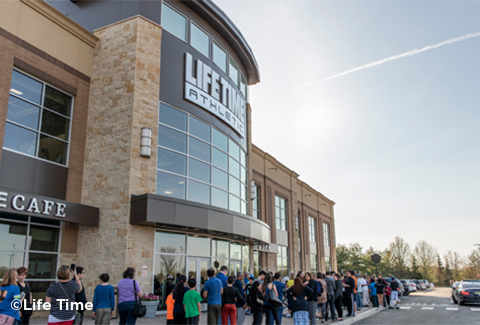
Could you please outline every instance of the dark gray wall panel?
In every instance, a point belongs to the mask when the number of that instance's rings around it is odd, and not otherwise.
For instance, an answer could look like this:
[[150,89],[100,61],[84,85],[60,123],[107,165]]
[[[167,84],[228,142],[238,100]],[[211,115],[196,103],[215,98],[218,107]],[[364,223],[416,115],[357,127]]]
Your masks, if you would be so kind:
[[188,225],[188,227],[199,228],[203,229],[207,228],[207,219],[208,215],[207,210],[192,206],[176,204],[175,213],[175,224],[182,226]]

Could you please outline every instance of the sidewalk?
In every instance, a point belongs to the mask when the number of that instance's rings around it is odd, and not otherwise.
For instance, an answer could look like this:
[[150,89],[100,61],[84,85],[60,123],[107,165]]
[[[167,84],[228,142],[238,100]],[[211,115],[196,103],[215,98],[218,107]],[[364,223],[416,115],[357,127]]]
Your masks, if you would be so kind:
[[[371,308],[362,308],[362,310],[358,311],[356,317],[344,317],[344,321],[334,323],[341,325],[352,324],[358,321],[366,318],[373,315],[378,312],[384,309],[380,308]],[[136,324],[141,325],[147,325],[166,324],[166,314],[162,315],[158,315],[154,318],[149,319],[143,318],[137,320]],[[31,319],[29,324],[36,325],[44,325],[48,322],[46,318],[38,318],[36,319]],[[282,325],[293,325],[293,318],[282,317]],[[206,325],[207,321],[207,314],[202,312],[200,323],[200,325]],[[86,317],[83,323],[85,325],[94,325],[94,320],[90,317]],[[253,320],[252,316],[246,315],[244,325],[250,325]],[[110,320],[112,325],[119,323],[119,318]],[[317,318],[317,324],[321,324],[321,320]],[[332,323],[331,319],[324,324],[330,324]]]

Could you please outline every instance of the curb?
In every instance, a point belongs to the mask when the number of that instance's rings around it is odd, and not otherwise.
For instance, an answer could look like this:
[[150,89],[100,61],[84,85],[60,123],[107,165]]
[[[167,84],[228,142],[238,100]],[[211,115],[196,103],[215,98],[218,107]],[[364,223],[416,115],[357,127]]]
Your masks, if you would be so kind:
[[371,308],[373,309],[363,312],[357,316],[356,316],[353,318],[344,319],[344,321],[342,322],[338,322],[339,325],[353,324],[364,319],[369,317],[375,314],[384,310],[384,308]]

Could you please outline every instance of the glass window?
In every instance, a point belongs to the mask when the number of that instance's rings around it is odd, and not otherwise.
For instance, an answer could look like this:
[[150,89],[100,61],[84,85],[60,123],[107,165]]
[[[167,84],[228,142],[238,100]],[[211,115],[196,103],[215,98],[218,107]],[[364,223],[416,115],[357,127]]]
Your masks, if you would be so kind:
[[14,125],[7,122],[5,129],[4,144],[4,148],[7,148],[13,150],[32,156],[36,156],[37,137],[37,133],[28,130]]
[[212,184],[225,190],[228,190],[228,174],[214,167],[212,167]]
[[331,271],[331,268],[330,257],[325,257],[325,261],[326,271]]
[[189,158],[189,176],[198,180],[208,183],[210,183],[210,169],[211,169],[210,165],[199,161],[195,159]]
[[39,299],[44,299],[46,295],[46,292],[48,288],[51,284],[55,282],[56,281],[29,281],[27,280],[31,289],[33,299],[36,301],[39,301]]
[[160,253],[181,254],[185,254],[186,238],[185,234],[164,232],[157,231],[155,234],[155,252]]
[[316,219],[312,217],[309,217],[309,236],[310,242],[316,243],[317,241]]
[[240,149],[238,145],[233,141],[230,138],[229,141],[229,153],[232,157],[238,161],[240,160]]
[[187,131],[187,114],[180,111],[162,103],[160,105],[159,118],[159,122],[173,127],[183,131]]
[[230,157],[229,160],[229,173],[234,176],[238,178],[240,178],[240,167],[239,163]]
[[183,177],[177,176],[159,171],[157,171],[157,193],[163,195],[181,199],[185,199],[185,178]]
[[242,200],[240,201],[241,207],[240,213],[245,214],[246,216],[247,212],[247,205],[246,201]]
[[[242,252],[242,259],[245,261],[249,261],[250,259],[250,247],[247,245],[243,245]],[[247,269],[243,271],[249,271],[249,268],[247,268]]]
[[61,141],[42,134],[40,137],[39,150],[37,156],[40,158],[51,161],[56,162],[60,164],[66,164],[67,147],[67,143]]
[[240,180],[244,183],[248,182],[247,181],[246,173],[246,169],[242,167],[240,167]]
[[260,186],[255,184],[254,189],[252,204],[252,216],[257,219],[260,219],[261,215],[260,204]]
[[240,200],[241,199],[231,194],[229,196],[229,209],[236,212],[241,213]]
[[56,112],[68,117],[71,115],[71,111],[72,97],[69,96],[53,88],[46,86],[45,93],[44,107],[45,107]]
[[189,180],[188,183],[188,200],[194,201],[200,203],[206,204],[210,204],[210,186],[191,180]]
[[229,75],[231,79],[238,88],[238,83],[239,73],[238,68],[234,61],[230,58],[229,71]]
[[211,140],[211,127],[205,123],[191,116],[190,117],[190,124],[189,133],[199,138],[208,142],[212,141]]
[[187,20],[186,17],[182,15],[178,12],[163,2],[162,7],[161,20],[161,24],[164,29],[172,34],[177,37],[186,42],[186,24]]
[[182,175],[186,175],[186,156],[182,154],[179,154],[169,150],[158,148],[157,168],[174,173]]
[[315,254],[310,254],[311,270],[312,273],[314,274],[318,272],[318,262],[317,255]]
[[215,166],[220,168],[226,171],[228,170],[228,155],[223,152],[219,150],[214,147],[212,150],[213,152],[213,163]]
[[240,182],[235,178],[231,176],[229,176],[229,192],[230,192],[235,195],[240,196]]
[[10,250],[6,251],[4,250],[0,250],[0,275],[3,279],[4,272],[9,269],[12,268],[18,269],[19,267],[24,266],[24,257],[25,253],[22,251],[16,251]]
[[212,140],[213,145],[217,147],[226,152],[228,152],[228,139],[226,136],[215,129],[213,129],[213,142]]
[[289,265],[288,254],[288,250],[287,246],[283,246],[279,245],[278,247],[277,260],[277,271],[281,273],[281,277],[283,278],[285,276],[289,276]]
[[213,243],[213,256],[220,257],[226,257],[228,258],[230,256],[229,251],[230,244],[228,241],[216,240],[214,238]]
[[48,254],[34,253],[30,252],[28,260],[28,278],[49,279],[56,279],[57,268],[56,270],[58,254]]
[[13,94],[20,97],[39,105],[41,104],[42,93],[43,89],[43,84],[15,70],[14,70],[12,74],[11,88],[10,91]]
[[324,246],[326,247],[330,247],[330,229],[329,225],[324,223],[323,225],[324,231]]
[[158,140],[158,145],[174,150],[184,153],[186,153],[187,143],[187,136],[183,133],[161,125],[159,125]]
[[286,208],[287,204],[286,205],[286,200],[278,196],[275,196],[275,205],[276,225],[277,229],[282,229],[280,230],[288,231],[288,212]]
[[231,243],[230,248],[230,258],[234,259],[238,259],[238,260],[242,259],[242,248],[241,244],[233,243]]
[[54,252],[58,251],[58,242],[59,228],[44,227],[35,225],[30,225],[29,250]]
[[219,189],[212,187],[212,205],[216,206],[221,208],[228,209],[228,193]]
[[189,154],[194,157],[203,160],[203,161],[210,162],[211,152],[211,146],[205,143],[192,137],[189,137]]
[[63,117],[55,113],[51,112],[47,110],[43,110],[42,117],[42,125],[41,130],[42,132],[64,140],[68,140],[69,134],[68,136],[69,126],[70,120]]
[[7,117],[8,120],[28,127],[37,130],[39,121],[40,108],[25,101],[17,98],[13,96],[10,96]]
[[7,249],[16,250],[20,249],[21,250],[25,249],[25,243],[27,231],[27,224],[22,224],[5,221],[0,221],[0,249]]
[[190,42],[191,46],[198,50],[201,53],[208,58],[210,58],[210,36],[201,29],[195,24],[191,22],[190,37]]
[[240,162],[242,166],[246,167],[246,155],[244,151],[242,150],[240,150]]
[[201,237],[189,235],[187,241],[188,239],[187,248],[188,246],[187,252],[189,255],[206,256],[211,256],[211,239],[207,237]]
[[227,54],[215,40],[213,43],[213,62],[220,68],[225,72],[227,71]]
[[167,280],[167,275],[172,275],[176,279],[176,274],[185,274],[186,268],[186,256],[180,256],[160,254],[155,254],[155,264],[154,268],[155,272],[154,276],[158,282],[156,290],[156,294],[158,294],[160,298],[160,302],[158,308],[160,310],[166,310],[166,288],[171,284],[175,285],[175,282],[171,280]]
[[246,81],[242,73],[241,78],[241,84],[240,89],[244,97],[247,98],[247,86]]
[[253,274],[255,278],[258,278],[260,270],[261,270],[260,253],[259,251],[255,251],[254,250],[253,255],[254,273],[255,274]]

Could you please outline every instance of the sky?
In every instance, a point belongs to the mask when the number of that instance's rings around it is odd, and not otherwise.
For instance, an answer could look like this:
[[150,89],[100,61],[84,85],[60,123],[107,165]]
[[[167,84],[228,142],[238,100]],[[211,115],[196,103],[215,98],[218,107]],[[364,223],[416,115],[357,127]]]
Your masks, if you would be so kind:
[[261,82],[249,88],[253,125],[253,142],[299,174],[301,179],[336,203],[334,209],[337,244],[360,243],[365,249],[371,246],[380,250],[385,248],[399,235],[413,247],[419,240],[425,240],[434,246],[441,255],[451,250],[467,256],[480,241],[479,200],[480,190],[480,18],[480,1],[354,1],[258,0],[214,0],[238,27],[253,50],[260,69]]

